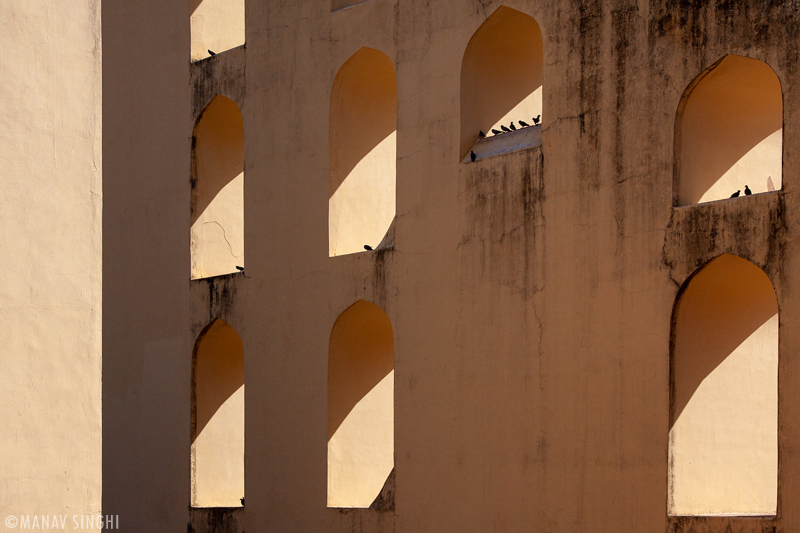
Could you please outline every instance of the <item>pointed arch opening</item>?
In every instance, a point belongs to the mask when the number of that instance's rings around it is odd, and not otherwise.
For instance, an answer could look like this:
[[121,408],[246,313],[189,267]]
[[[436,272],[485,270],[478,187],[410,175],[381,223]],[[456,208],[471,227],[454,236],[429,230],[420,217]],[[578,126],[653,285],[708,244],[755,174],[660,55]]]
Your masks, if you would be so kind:
[[[533,17],[502,5],[474,33],[467,46],[462,60],[461,73],[461,122],[460,151],[461,157],[465,157],[478,141],[480,131],[491,137],[493,129],[501,131],[501,125],[508,126],[514,121],[517,128],[521,130],[520,119],[535,129],[534,117],[542,118],[543,60],[543,44],[540,26]],[[509,145],[505,151],[509,151],[521,141],[508,139]]]
[[191,230],[191,278],[196,279],[228,274],[237,272],[236,266],[244,266],[244,214],[243,203],[244,181],[244,136],[243,121],[238,105],[224,96],[217,95],[204,110],[195,127],[193,139],[193,172],[190,216]]
[[244,492],[244,369],[243,344],[237,332],[223,320],[216,320],[201,333],[196,342],[193,356],[191,397],[191,499],[193,507],[240,507]]
[[669,513],[673,515],[775,515],[777,506],[778,433],[778,307],[776,295],[770,280],[759,267],[740,257],[724,254],[707,263],[684,284],[673,311],[669,452]]
[[377,305],[361,300],[344,311],[336,321],[330,336],[328,366],[328,507],[369,507],[380,494],[394,467],[394,346],[392,325],[387,315]]
[[685,91],[676,115],[675,146],[676,205],[690,205],[729,198],[737,192],[744,197],[746,185],[754,194],[779,190],[782,186],[783,113],[781,84],[776,74],[769,65],[759,60],[733,55],[727,55],[698,76]]
[[191,60],[196,61],[210,56],[209,50],[217,53],[222,52],[241,45],[245,44],[245,0],[190,0],[191,24]]
[[334,256],[364,251],[365,244],[376,249],[384,238],[395,216],[396,182],[396,157],[397,93],[394,66],[390,58],[380,51],[364,47],[345,62],[336,76],[332,87],[330,107],[329,254]]

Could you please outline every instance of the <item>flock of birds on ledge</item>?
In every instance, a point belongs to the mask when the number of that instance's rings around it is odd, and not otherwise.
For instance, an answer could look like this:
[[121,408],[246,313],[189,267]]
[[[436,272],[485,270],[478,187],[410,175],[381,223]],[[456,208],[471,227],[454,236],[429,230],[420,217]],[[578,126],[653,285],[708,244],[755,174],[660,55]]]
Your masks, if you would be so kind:
[[[517,130],[517,128],[512,120],[508,128],[504,125],[500,125],[501,130],[493,129],[490,131],[494,134],[493,136],[501,135],[504,133],[509,133]],[[536,115],[538,116],[532,118],[533,125],[539,125],[541,117],[541,115]],[[522,120],[518,120],[519,123],[522,128],[532,126],[526,122]],[[477,157],[474,151],[470,151],[470,158],[472,162],[475,162]],[[488,136],[481,130],[479,133],[479,138],[483,139]]]

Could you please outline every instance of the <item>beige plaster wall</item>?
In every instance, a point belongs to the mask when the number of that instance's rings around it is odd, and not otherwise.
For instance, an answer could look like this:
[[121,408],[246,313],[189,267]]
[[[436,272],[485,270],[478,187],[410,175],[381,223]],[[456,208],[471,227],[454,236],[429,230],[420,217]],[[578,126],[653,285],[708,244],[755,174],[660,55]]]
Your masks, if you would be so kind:
[[190,227],[192,136],[195,120],[192,114],[190,86],[190,6],[186,1],[124,2],[104,0],[102,7],[103,43],[103,340],[103,511],[119,515],[120,529],[151,532],[186,531],[191,501],[191,420],[190,413],[192,349],[199,332],[191,329],[189,274],[191,270]]
[[191,60],[194,61],[209,57],[209,50],[218,53],[222,52],[241,45],[245,43],[245,0],[189,0],[191,13]]
[[236,331],[222,320],[215,320],[201,335],[196,344],[194,356],[192,403],[192,506],[197,507],[239,507],[244,493],[244,438],[245,434],[244,405],[244,359],[242,342]]
[[542,37],[541,30],[536,20],[528,15],[502,5],[484,22],[471,38],[464,54],[461,69],[461,155],[465,155],[478,139],[480,130],[491,137],[491,129],[502,131],[500,125],[508,127],[515,121],[515,127],[520,128],[519,119],[533,126],[533,117],[542,117]]
[[335,79],[331,90],[330,123],[329,248],[330,256],[362,252],[366,244],[375,249],[384,237],[395,215],[396,163],[396,123],[397,93],[394,67],[388,56],[378,50],[364,47],[344,63]]
[[328,507],[369,507],[378,495],[394,465],[394,339],[390,320],[380,308],[373,304],[361,300],[343,312],[336,322],[331,333],[328,370]]
[[6,516],[65,515],[82,514],[99,514],[101,502],[101,329],[102,240],[101,213],[103,202],[101,141],[102,121],[100,2],[27,2],[1,1],[0,6],[0,41],[4,50],[0,64],[0,182],[3,188],[0,197],[0,316],[2,347],[0,362],[0,432],[2,443],[0,458],[0,530],[6,531]]
[[[192,343],[203,326],[221,317],[242,336],[248,385],[246,392],[246,505],[240,512],[245,531],[453,531],[654,532],[794,531],[800,529],[800,425],[793,407],[800,404],[799,364],[792,356],[779,359],[778,506],[776,518],[671,517],[668,512],[671,316],[680,287],[699,266],[726,252],[756,263],[773,282],[783,325],[798,321],[795,292],[797,214],[791,189],[797,178],[798,43],[794,13],[755,0],[675,6],[672,2],[538,2],[510,0],[504,5],[534,18],[542,30],[542,106],[548,112],[540,147],[461,165],[462,65],[469,40],[502,3],[371,0],[331,14],[331,2],[247,2],[246,90],[241,105],[245,135],[247,272],[186,284],[190,264],[188,219],[192,96],[188,94],[189,15],[184,4],[109,4],[103,19],[112,25],[107,95],[106,180],[104,434],[104,505],[122,510],[134,531],[183,531],[190,503],[189,410]],[[741,199],[675,208],[675,117],[686,86],[727,53],[752,57],[773,68],[784,90],[784,173],[782,190]],[[375,303],[389,317],[394,335],[394,444],[396,492],[393,505],[374,510],[328,508],[328,366],[331,331],[341,313],[360,299]],[[364,47],[382,51],[395,66],[397,87],[397,207],[393,241],[379,252],[329,256],[331,89],[342,64]],[[800,342],[794,327],[781,328],[780,353],[795,353]]]
[[743,196],[746,184],[755,194],[782,188],[783,122],[783,102],[781,85],[774,71],[764,62],[736,55],[727,55],[699,76],[688,88],[677,114],[677,141],[678,196],[679,206],[728,198],[738,190]]
[[733,255],[725,254],[713,260],[690,279],[676,306],[674,325],[672,416],[670,427],[670,490],[669,513],[678,515],[747,514],[770,515],[777,511],[778,452],[778,307],[772,284],[764,272],[752,263]]
[[243,202],[244,180],[244,135],[241,114],[235,102],[218,94],[204,110],[195,128],[193,139],[194,172],[190,221],[191,227],[192,279],[221,275],[236,272],[236,266],[244,267],[244,221]]

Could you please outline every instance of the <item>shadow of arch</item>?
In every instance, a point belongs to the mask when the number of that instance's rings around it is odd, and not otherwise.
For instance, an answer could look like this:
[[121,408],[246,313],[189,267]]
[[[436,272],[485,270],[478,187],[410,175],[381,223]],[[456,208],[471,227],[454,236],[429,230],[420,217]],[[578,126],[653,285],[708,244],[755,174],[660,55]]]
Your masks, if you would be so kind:
[[749,261],[724,253],[700,268],[684,283],[673,310],[671,352],[670,415],[670,514],[774,514],[777,503],[777,383],[778,361],[778,303],[771,281],[761,269]]
[[198,119],[193,133],[192,188],[190,214],[192,257],[192,279],[225,274],[236,272],[236,265],[244,266],[244,214],[243,210],[244,154],[244,136],[243,121],[238,105],[230,99],[218,94],[211,100]]
[[362,299],[343,312],[335,322],[330,336],[328,366],[328,505],[334,507],[369,507],[379,494],[394,465],[393,427],[394,383],[394,342],[391,321],[379,307]]
[[461,67],[461,114],[460,159],[466,155],[478,139],[479,130],[489,134],[492,128],[498,129],[501,123],[507,125],[512,121],[523,120],[532,125],[532,117],[542,114],[543,57],[542,33],[538,23],[533,17],[506,6],[500,6],[474,33],[465,50]]
[[244,495],[244,362],[242,341],[234,329],[218,318],[203,330],[196,341],[192,358],[191,405],[192,505],[206,507],[235,507],[241,505],[239,499]]
[[335,77],[331,91],[329,133],[330,144],[329,213],[329,255],[333,256],[362,251],[365,244],[376,247],[384,236],[395,214],[397,93],[394,66],[390,58],[378,50],[365,47],[359,50],[344,63]]
[[688,205],[727,198],[737,190],[743,191],[747,184],[755,194],[780,189],[782,184],[782,135],[783,111],[781,83],[772,68],[762,61],[735,55],[726,55],[692,81],[684,92],[676,114],[675,131],[675,172],[677,205]]

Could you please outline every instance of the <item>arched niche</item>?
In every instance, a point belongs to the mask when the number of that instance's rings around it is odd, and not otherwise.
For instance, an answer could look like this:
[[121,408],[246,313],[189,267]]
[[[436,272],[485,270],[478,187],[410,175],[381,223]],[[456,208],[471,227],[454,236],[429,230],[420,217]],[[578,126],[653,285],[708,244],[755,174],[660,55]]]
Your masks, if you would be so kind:
[[479,27],[470,40],[464,54],[461,67],[461,120],[460,153],[463,158],[479,138],[479,130],[491,135],[492,128],[499,130],[501,124],[508,126],[513,121],[521,120],[533,125],[533,117],[542,115],[543,53],[542,33],[539,25],[533,17],[502,5]]
[[217,95],[208,105],[199,118],[194,131],[192,197],[190,214],[191,232],[191,279],[204,278],[238,272],[236,266],[244,266],[244,212],[243,208],[244,162],[244,133],[242,117],[237,104],[224,96]]
[[192,507],[239,507],[244,493],[244,361],[242,341],[234,329],[222,320],[216,320],[203,331],[196,341],[192,363],[191,439]]
[[364,251],[364,244],[375,248],[383,240],[395,216],[396,180],[396,123],[397,94],[394,65],[387,55],[370,48],[362,48],[344,63],[335,78],[331,91],[330,112],[329,243],[329,255],[334,256]]
[[689,205],[728,198],[738,190],[743,197],[747,185],[755,194],[780,189],[782,185],[782,143],[783,111],[781,85],[775,72],[764,62],[736,55],[727,55],[696,78],[685,91],[676,116],[675,157],[677,205]]
[[328,507],[369,507],[381,491],[394,466],[394,346],[392,325],[387,315],[377,305],[361,300],[344,311],[335,323],[330,337],[328,367]]
[[669,450],[669,513],[675,515],[775,515],[777,502],[778,438],[778,304],[772,284],[764,272],[750,261],[725,253],[708,263],[686,282],[676,303],[673,314],[673,341],[671,363],[671,388]]
[[191,60],[194,61],[209,57],[209,50],[218,53],[245,44],[245,0],[190,0],[191,24]]

